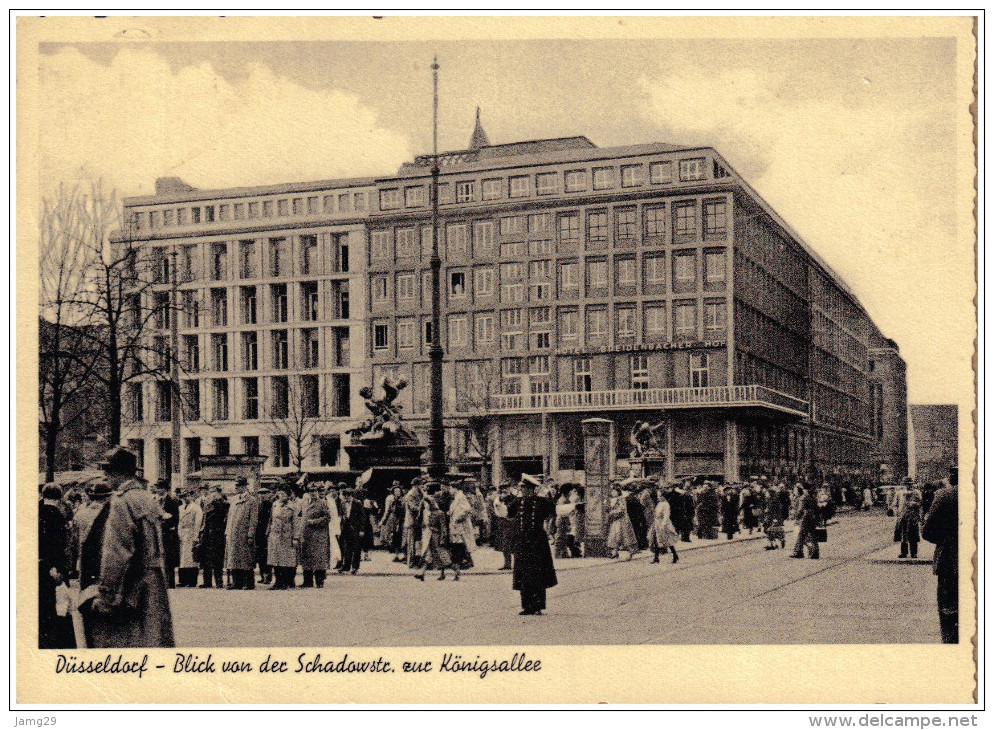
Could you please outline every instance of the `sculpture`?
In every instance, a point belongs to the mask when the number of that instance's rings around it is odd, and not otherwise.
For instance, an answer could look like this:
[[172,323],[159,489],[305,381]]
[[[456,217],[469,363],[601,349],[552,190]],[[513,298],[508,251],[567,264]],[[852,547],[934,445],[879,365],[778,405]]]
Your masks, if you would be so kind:
[[666,423],[662,421],[654,425],[641,421],[637,421],[633,427],[629,437],[629,441],[631,446],[630,454],[630,458],[636,458],[641,457],[651,452],[658,453],[662,447],[659,440],[658,432]]
[[382,398],[375,398],[373,388],[366,386],[358,391],[371,415],[356,427],[347,431],[351,435],[353,443],[383,443],[416,442],[416,438],[401,422],[401,405],[395,402],[399,394],[407,385],[407,380],[385,376],[379,385],[385,394]]

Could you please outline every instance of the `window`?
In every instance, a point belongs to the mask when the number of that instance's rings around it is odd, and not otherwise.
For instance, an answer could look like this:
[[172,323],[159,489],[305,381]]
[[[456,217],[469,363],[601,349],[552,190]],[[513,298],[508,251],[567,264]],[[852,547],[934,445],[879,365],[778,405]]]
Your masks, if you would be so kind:
[[254,377],[242,379],[244,399],[243,404],[243,419],[248,420],[258,419],[259,415],[259,398],[258,379]]
[[[416,229],[411,228],[396,229],[396,254],[398,258],[409,258],[417,256]],[[387,258],[390,257],[388,252]]]
[[170,317],[172,308],[170,300],[170,294],[167,292],[158,292],[154,294],[155,327],[161,329],[168,329],[170,326]]
[[616,307],[616,336],[619,338],[635,338],[635,308],[627,306],[625,307]]
[[273,365],[275,369],[289,369],[289,359],[288,332],[285,330],[273,330],[272,334],[273,348]]
[[200,390],[199,381],[195,380],[187,380],[183,382],[182,393],[182,401],[184,413],[184,418],[188,421],[199,421],[201,417],[200,400]]
[[661,238],[665,236],[666,232],[666,224],[665,207],[661,206],[657,207],[648,207],[645,211],[645,233],[646,237]]
[[513,263],[505,263],[500,265],[500,272],[502,284],[513,281],[520,281],[523,277],[524,268],[522,263],[515,262]]
[[319,303],[318,286],[318,282],[301,282],[301,317],[304,321],[313,322],[318,320],[318,309]]
[[269,240],[270,248],[270,274],[274,277],[279,277],[288,276],[292,273],[290,265],[289,254],[289,249],[286,238],[274,238]]
[[459,203],[473,202],[475,199],[475,181],[462,181],[456,183],[456,202]]
[[227,246],[223,243],[213,243],[211,249],[211,278],[214,280],[223,280],[227,278]]
[[476,344],[478,348],[482,346],[492,344],[494,340],[494,316],[490,313],[478,313],[475,317],[475,330]]
[[439,204],[447,204],[452,202],[452,186],[448,183],[441,183],[438,187],[438,198]]
[[702,180],[705,179],[705,158],[694,158],[692,159],[684,159],[679,161],[679,178],[681,182]]
[[264,200],[262,203],[262,210],[264,218],[270,218],[274,216],[274,201],[270,200]]
[[645,325],[646,329],[646,336],[653,339],[658,339],[666,336],[666,326],[665,305],[660,304],[646,304],[644,312]]
[[565,192],[573,192],[582,191],[587,189],[587,174],[585,170],[572,170],[565,173]]
[[412,318],[398,320],[397,329],[398,348],[402,349],[414,349],[416,342],[416,321]]
[[449,257],[460,256],[466,256],[469,252],[469,226],[465,224],[454,224],[446,227],[446,232],[447,254]]
[[633,257],[615,258],[616,276],[617,278],[616,283],[618,287],[636,287],[636,263]]
[[589,357],[578,357],[573,359],[574,390],[581,392],[590,392],[592,388],[591,365]]
[[507,282],[502,282],[501,289],[501,301],[507,303],[520,303],[524,301],[524,284],[520,282],[513,283]]
[[724,332],[726,324],[725,320],[726,304],[724,301],[706,301],[704,309],[704,323],[705,329],[708,334],[720,333]]
[[507,351],[513,351],[519,349],[523,343],[522,341],[523,333],[523,321],[522,310],[518,309],[507,309],[501,311],[501,349]]
[[165,209],[162,211],[163,219],[163,225],[166,227],[172,226],[174,222],[174,209]]
[[650,184],[662,184],[673,182],[672,173],[672,163],[668,161],[663,162],[650,163]]
[[[423,270],[421,273],[421,307],[430,307],[432,294],[432,270]],[[441,295],[444,280],[442,278],[442,272],[439,272],[440,276],[439,290]]]
[[233,218],[236,220],[243,220],[245,217],[246,207],[244,203],[235,203],[233,206]]
[[409,187],[405,188],[405,207],[422,207],[425,203],[425,190],[423,186],[418,186],[414,187]]
[[493,179],[486,179],[482,181],[482,200],[496,200],[501,198],[503,194],[503,180],[495,178]]
[[259,450],[260,446],[259,436],[243,436],[243,445],[245,454],[249,456],[259,456],[260,454]]
[[536,193],[539,195],[549,195],[558,192],[559,183],[558,180],[558,173],[552,172],[547,173],[540,173],[536,175]]
[[374,304],[387,304],[389,301],[388,276],[384,275],[377,275],[372,278],[372,298]]
[[709,237],[724,238],[727,232],[727,203],[723,200],[718,201],[705,201],[703,205],[704,223],[704,230],[705,236]]
[[178,208],[176,211],[176,215],[177,225],[186,225],[190,223],[189,209],[185,208]]
[[226,421],[229,417],[228,381],[225,379],[215,379],[211,381],[212,385],[211,391],[212,401],[213,420]]
[[430,320],[426,320],[423,324],[424,345],[432,345],[432,324]]
[[301,401],[300,406],[303,418],[316,418],[320,416],[320,383],[318,375],[300,375],[301,389]]
[[289,199],[281,199],[277,201],[277,213],[278,217],[289,217]]
[[365,192],[356,192],[354,195],[354,206],[356,211],[362,211],[366,209],[367,205],[367,196]]
[[606,244],[608,237],[608,216],[606,211],[594,211],[588,213],[587,220],[587,238],[588,244]]
[[289,415],[289,382],[287,376],[277,376],[271,378],[272,396],[270,407],[270,416],[275,419],[286,419]]
[[568,290],[579,290],[579,285],[578,271],[579,267],[578,262],[564,262],[560,264],[560,289],[565,291]]
[[195,328],[200,326],[199,319],[199,292],[195,290],[184,290],[182,296],[182,305],[184,316],[184,326],[190,328]]
[[200,278],[200,271],[199,260],[197,255],[198,247],[194,245],[181,246],[180,252],[182,281],[187,282],[194,281]]
[[638,353],[631,355],[630,362],[631,385],[632,389],[639,390],[649,389],[649,374],[647,358],[645,354]]
[[216,455],[226,456],[230,454],[230,437],[214,437],[214,450]]
[[288,297],[286,284],[275,284],[271,286],[270,296],[272,303],[272,321],[276,323],[284,323],[288,321]]
[[304,235],[299,237],[301,262],[300,270],[302,275],[312,275],[321,274],[320,259],[318,243],[318,237],[315,235]]
[[378,350],[380,351],[388,349],[389,345],[388,326],[387,324],[374,324],[373,332],[374,350]]
[[561,214],[558,219],[558,237],[560,244],[572,244],[565,248],[570,248],[578,242],[580,237],[580,228],[579,215],[575,213],[568,214]]
[[228,370],[228,348],[227,333],[211,334],[212,342],[213,366],[214,371],[219,372],[224,372]]
[[183,365],[186,372],[193,373],[198,372],[200,368],[199,345],[199,337],[196,335],[183,335]]
[[532,214],[528,216],[528,228],[531,234],[540,234],[551,233],[553,230],[553,215],[550,213],[540,213],[536,214]]
[[247,279],[256,278],[257,274],[256,263],[256,246],[255,241],[249,240],[239,242],[239,272],[240,278]]
[[290,449],[289,438],[286,436],[274,436],[272,439],[272,451],[273,467],[278,468],[285,468],[290,466]]
[[705,283],[725,283],[726,275],[725,267],[726,263],[726,257],[723,251],[707,251],[705,254]]
[[621,167],[621,183],[623,188],[638,187],[643,184],[643,165],[629,165]]
[[521,394],[522,380],[525,373],[524,362],[522,358],[504,358],[501,362],[502,390],[507,394]]
[[243,324],[257,324],[257,302],[256,287],[250,286],[248,287],[241,287],[241,310]]
[[531,349],[548,349],[551,345],[551,329],[552,325],[551,316],[551,309],[548,307],[531,308],[529,311],[530,335],[530,345]]
[[324,195],[322,202],[323,208],[323,212],[329,214],[334,212],[334,203],[335,199],[334,195]]
[[298,216],[303,215],[304,211],[304,200],[301,198],[295,198],[292,202],[292,208],[294,216]]
[[195,225],[201,223],[201,207],[192,207],[191,209],[192,221]]
[[397,274],[397,296],[399,301],[404,301],[409,302],[415,300],[415,275],[412,273]]
[[468,335],[467,317],[464,313],[459,315],[450,315],[448,318],[448,324],[449,346],[455,348],[463,348],[469,346]]
[[536,280],[547,280],[551,281],[552,277],[552,261],[543,259],[529,262],[528,271],[529,279],[533,281]]
[[623,208],[615,210],[616,235],[618,245],[633,243],[636,237],[637,229],[637,216],[636,210],[633,206],[632,208]]
[[613,188],[615,186],[614,173],[614,169],[609,167],[593,168],[593,190],[601,190]]
[[588,307],[586,311],[586,331],[589,336],[607,336],[607,311],[605,307]]
[[578,330],[578,313],[576,309],[560,309],[558,312],[558,336],[560,340],[577,340],[579,335]]
[[305,368],[316,368],[320,366],[320,343],[317,329],[302,329],[301,335],[303,354],[303,362]]
[[474,269],[474,292],[475,298],[490,297],[494,295],[494,269],[491,267],[484,267]]
[[587,285],[588,289],[607,288],[608,284],[607,267],[607,261],[603,259],[593,260],[588,259],[587,264]]
[[696,304],[691,301],[677,301],[674,305],[674,334],[678,336],[687,337],[692,337],[696,335]]
[[314,215],[318,213],[318,196],[312,196],[307,198],[306,204],[307,208],[307,215]]
[[527,197],[529,194],[529,176],[513,176],[509,178],[509,198],[518,198]]
[[337,466],[340,448],[340,438],[335,436],[321,436],[319,439],[319,459],[321,467],[326,467]]
[[665,257],[661,255],[655,256],[646,256],[644,259],[644,264],[645,286],[653,286],[664,287],[666,279]]
[[474,256],[492,256],[494,243],[494,223],[491,221],[478,221],[473,224]]
[[525,216],[512,216],[508,217],[504,217],[500,219],[500,232],[502,236],[508,236],[523,235],[526,231],[527,220]]
[[525,243],[521,241],[513,242],[501,243],[501,258],[513,258],[525,255]]
[[550,372],[550,359],[548,355],[537,355],[528,357],[528,371],[531,376],[547,377]]
[[456,299],[465,297],[467,293],[466,288],[466,276],[465,272],[459,271],[454,272],[450,272],[449,279],[449,296]]
[[691,387],[698,388],[703,388],[708,387],[708,355],[705,353],[692,353],[690,356],[690,365]]
[[[339,213],[344,213],[350,211],[352,207],[351,202],[351,195],[348,193],[342,193],[338,195],[338,207]],[[399,200],[398,202],[398,208],[399,206]]]
[[691,201],[673,205],[674,227],[674,237],[693,238],[697,236],[697,224],[696,203]]
[[398,189],[386,189],[380,191],[380,210],[388,210],[400,208],[401,204],[400,193]]
[[695,255],[691,253],[689,254],[677,254],[673,256],[674,280],[674,286],[692,284],[695,280]]
[[252,371],[258,370],[258,336],[256,332],[242,332],[243,370]]
[[211,304],[212,322],[213,326],[227,326],[227,293],[225,289],[211,289]]

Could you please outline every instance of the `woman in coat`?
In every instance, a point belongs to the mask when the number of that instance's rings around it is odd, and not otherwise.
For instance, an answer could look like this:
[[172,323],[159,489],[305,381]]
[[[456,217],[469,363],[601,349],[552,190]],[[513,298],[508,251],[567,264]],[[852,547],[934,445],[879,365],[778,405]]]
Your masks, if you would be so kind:
[[297,563],[296,530],[297,511],[289,501],[289,487],[281,487],[276,493],[275,499],[272,505],[267,533],[267,559],[274,572],[274,581],[269,590],[283,590],[295,587],[295,578]]
[[341,567],[342,555],[340,543],[341,529],[341,522],[339,504],[339,494],[345,487],[344,483],[339,483],[338,488],[332,488],[328,490],[325,499],[330,514],[329,529],[330,557],[329,564],[332,569],[337,569]]
[[403,492],[399,482],[395,480],[391,493],[387,496],[384,506],[384,513],[379,525],[381,532],[381,541],[394,555],[393,562],[403,562],[404,511]]
[[451,555],[445,546],[447,527],[447,516],[439,507],[433,496],[425,496],[422,502],[421,524],[422,564],[421,570],[414,577],[423,582],[427,571],[432,568],[437,568],[441,571],[438,580],[443,581],[445,577],[445,569],[451,566],[455,574],[453,580],[459,581],[459,565],[451,560]]
[[302,587],[323,587],[330,562],[330,547],[328,526],[330,521],[330,514],[326,500],[317,495],[318,488],[313,486],[308,488],[301,507],[297,534],[299,542],[300,556],[299,561],[303,574]]
[[184,492],[182,496],[182,503],[180,507],[177,530],[180,548],[179,553],[179,587],[196,587],[199,571],[199,566],[194,555],[194,545],[198,539],[202,525],[203,515],[202,509],[192,497],[192,490]]
[[734,488],[726,488],[721,497],[722,530],[726,535],[728,540],[732,540],[735,533],[739,532],[738,517],[740,507],[739,494]]
[[678,562],[679,558],[675,545],[679,537],[671,521],[671,506],[660,488],[656,495],[658,500],[655,506],[649,533],[649,542],[654,552],[653,563],[659,563],[660,550],[664,553],[668,550],[672,553],[672,563]]
[[473,567],[472,552],[476,547],[473,519],[474,511],[464,491],[466,484],[453,487],[453,499],[448,511],[449,525],[449,539],[453,562],[456,567],[468,569]]
[[629,561],[638,548],[637,538],[629,516],[627,502],[620,488],[614,487],[611,491],[611,498],[608,518],[609,522],[607,545],[611,553],[611,557],[616,558],[620,557],[620,552],[625,551],[629,553]]

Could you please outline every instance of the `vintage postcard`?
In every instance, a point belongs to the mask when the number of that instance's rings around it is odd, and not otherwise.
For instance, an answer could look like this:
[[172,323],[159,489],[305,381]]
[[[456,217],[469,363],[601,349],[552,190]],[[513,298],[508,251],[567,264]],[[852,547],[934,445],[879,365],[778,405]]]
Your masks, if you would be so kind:
[[976,19],[971,17],[267,18],[17,17],[17,613],[15,702],[25,705],[98,704],[389,703],[974,704],[977,700],[977,424]]

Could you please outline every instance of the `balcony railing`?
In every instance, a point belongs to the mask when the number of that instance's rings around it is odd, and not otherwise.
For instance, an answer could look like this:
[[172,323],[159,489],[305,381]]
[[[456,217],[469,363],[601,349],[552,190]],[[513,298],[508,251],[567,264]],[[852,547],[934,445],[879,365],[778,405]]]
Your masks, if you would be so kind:
[[672,409],[692,407],[751,407],[768,408],[801,416],[808,415],[808,402],[761,385],[737,385],[731,386],[696,388],[665,388],[599,391],[579,391],[524,394],[504,394],[490,397],[490,411],[499,413],[518,412],[522,413],[537,412],[588,411],[649,408]]

